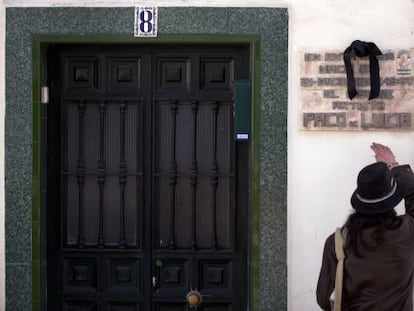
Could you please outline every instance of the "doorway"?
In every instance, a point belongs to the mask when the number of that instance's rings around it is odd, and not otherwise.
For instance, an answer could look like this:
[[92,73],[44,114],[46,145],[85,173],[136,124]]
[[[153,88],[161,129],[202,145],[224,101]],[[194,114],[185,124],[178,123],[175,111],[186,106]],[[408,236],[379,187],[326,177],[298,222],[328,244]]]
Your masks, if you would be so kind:
[[248,142],[235,142],[233,130],[233,101],[232,82],[250,79],[249,45],[196,45],[180,46],[170,45],[55,45],[48,48],[48,78],[50,89],[50,101],[47,107],[46,120],[47,143],[44,147],[47,165],[46,200],[47,228],[47,293],[49,310],[153,310],[162,311],[189,310],[192,305],[203,311],[246,310],[248,301],[248,235],[249,169]]

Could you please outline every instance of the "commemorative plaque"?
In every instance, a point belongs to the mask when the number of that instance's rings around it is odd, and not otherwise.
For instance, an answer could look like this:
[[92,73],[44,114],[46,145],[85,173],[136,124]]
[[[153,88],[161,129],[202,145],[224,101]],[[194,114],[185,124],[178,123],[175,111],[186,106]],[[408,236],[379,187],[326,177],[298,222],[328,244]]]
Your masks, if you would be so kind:
[[370,66],[368,57],[359,58],[353,57],[352,62],[358,95],[350,100],[347,93],[347,78],[343,58],[342,51],[304,51],[300,52],[301,61],[300,96],[301,111],[300,116],[300,123],[303,130],[369,131],[388,130],[410,131],[414,129],[412,117],[414,110],[414,80],[411,57],[414,53],[414,49],[407,49],[403,50],[383,50],[383,55],[378,57],[381,87],[379,97],[368,100],[370,89]]

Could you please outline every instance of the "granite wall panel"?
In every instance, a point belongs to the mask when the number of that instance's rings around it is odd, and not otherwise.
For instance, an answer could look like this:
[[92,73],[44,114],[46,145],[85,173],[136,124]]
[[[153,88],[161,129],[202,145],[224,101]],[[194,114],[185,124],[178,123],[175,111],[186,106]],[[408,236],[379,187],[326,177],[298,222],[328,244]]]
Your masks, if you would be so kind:
[[[259,88],[260,100],[254,103],[260,123],[256,125],[259,132],[253,143],[259,145],[259,180],[253,182],[259,184],[259,207],[252,207],[260,221],[259,239],[252,239],[259,241],[259,288],[254,291],[260,293],[260,297],[254,297],[256,309],[263,311],[287,310],[286,246],[287,216],[286,206],[287,186],[287,123],[288,69],[288,11],[284,8],[197,8],[159,7],[159,35],[164,36],[181,34],[189,37],[190,42],[192,35],[213,35],[209,41],[214,42],[214,35],[256,36],[259,41],[259,55],[255,55],[254,60],[260,68],[253,85]],[[32,300],[32,248],[31,241],[32,225],[40,222],[32,220],[32,145],[33,141],[32,90],[32,38],[43,34],[46,42],[49,36],[64,42],[66,37],[73,36],[79,39],[100,36],[102,42],[113,41],[133,35],[133,8],[66,8],[60,7],[32,8],[7,8],[6,13],[6,194],[6,226],[7,310],[29,310]]]

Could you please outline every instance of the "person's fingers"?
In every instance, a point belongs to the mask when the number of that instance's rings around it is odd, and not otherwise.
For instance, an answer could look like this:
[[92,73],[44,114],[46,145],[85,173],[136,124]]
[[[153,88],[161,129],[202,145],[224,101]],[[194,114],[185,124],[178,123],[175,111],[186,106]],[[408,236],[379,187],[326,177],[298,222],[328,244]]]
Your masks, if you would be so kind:
[[393,155],[393,154],[390,148],[387,146],[380,144],[376,143],[372,143],[371,148],[374,152],[379,153],[388,154]]
[[374,152],[374,156],[377,162],[385,162],[387,163],[392,162],[396,162],[395,157],[392,151],[389,147],[382,144],[377,143],[373,142],[370,147]]
[[376,153],[382,152],[383,149],[382,146],[381,146],[377,144],[372,144],[371,147],[372,150]]

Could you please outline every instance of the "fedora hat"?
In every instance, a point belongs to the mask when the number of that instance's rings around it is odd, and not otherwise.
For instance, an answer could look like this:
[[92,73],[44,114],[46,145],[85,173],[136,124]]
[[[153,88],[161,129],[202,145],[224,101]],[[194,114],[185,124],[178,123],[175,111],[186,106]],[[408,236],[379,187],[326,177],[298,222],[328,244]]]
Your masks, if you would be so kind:
[[392,177],[389,169],[386,163],[382,162],[376,162],[365,167],[359,172],[357,180],[357,188],[351,196],[351,204],[356,211],[363,214],[380,214],[392,210],[403,198],[403,187],[397,183],[397,181]]

